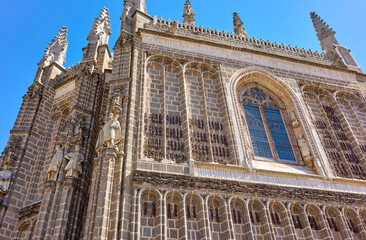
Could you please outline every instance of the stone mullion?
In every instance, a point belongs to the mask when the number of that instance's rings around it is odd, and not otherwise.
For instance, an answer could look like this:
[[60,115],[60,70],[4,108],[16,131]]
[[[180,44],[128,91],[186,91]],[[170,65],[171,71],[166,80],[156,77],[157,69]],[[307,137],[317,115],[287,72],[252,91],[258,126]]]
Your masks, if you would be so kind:
[[259,106],[259,108],[263,123],[267,137],[270,147],[270,149],[272,153],[273,159],[278,162],[279,160],[279,158],[274,141],[270,128],[263,106]]
[[265,207],[264,205],[264,210],[265,214],[264,214],[263,218],[265,221],[265,225],[269,226],[268,227],[268,230],[270,234],[272,237],[272,239],[276,239],[276,235],[273,223],[272,222],[271,216],[270,218],[271,213],[269,209],[269,207]]
[[228,228],[230,239],[236,240],[234,226],[232,214],[230,203],[230,199],[227,205],[226,203],[226,209],[228,221]]
[[210,151],[209,155],[211,159],[210,163],[211,162],[215,162],[214,156],[213,153],[213,145],[211,141],[211,132],[209,126],[209,119],[207,111],[207,106],[206,93],[203,81],[204,81],[203,73],[201,71],[200,73],[200,84],[202,96],[203,104],[202,102],[205,118],[205,127],[207,135],[208,143],[208,144]]
[[[184,153],[188,160],[191,174],[193,173],[192,151],[191,140],[191,135],[189,126],[189,122],[190,114],[188,104],[188,98],[187,83],[185,68],[183,69],[182,70],[182,74],[180,83],[181,105],[182,110],[183,108],[183,113],[181,117],[182,119],[182,125],[185,142],[185,146]],[[186,228],[187,230],[187,226],[186,224]]]
[[[223,206],[225,213],[223,218],[224,222],[222,223],[223,225],[226,224],[226,231],[227,236],[229,240],[235,240],[235,238],[233,234],[233,230],[231,224],[231,222],[232,218],[230,216],[231,212],[229,208],[230,208],[229,203],[228,205],[227,201],[223,201],[224,206]],[[224,233],[225,235],[225,232],[223,232]]]
[[139,201],[140,203],[139,194],[139,189],[136,189],[135,187],[133,197],[132,214],[131,231],[129,236],[131,240],[135,240],[138,239],[140,215],[140,208]]
[[163,65],[163,69],[162,74],[163,72],[162,83],[162,88],[163,94],[162,92],[163,102],[163,109],[162,113],[163,125],[163,136],[162,136],[164,144],[163,149],[163,158],[166,159],[167,159],[167,134],[166,136],[167,130],[166,115],[168,115],[166,105],[167,107],[166,100],[166,82],[167,80],[166,67],[167,66]]
[[203,218],[205,225],[204,223],[205,232],[206,234],[204,239],[208,239],[207,240],[211,239],[211,237],[210,216],[208,204],[208,202],[210,195],[209,195],[204,199],[203,206],[203,211],[204,211],[203,215],[204,219]]

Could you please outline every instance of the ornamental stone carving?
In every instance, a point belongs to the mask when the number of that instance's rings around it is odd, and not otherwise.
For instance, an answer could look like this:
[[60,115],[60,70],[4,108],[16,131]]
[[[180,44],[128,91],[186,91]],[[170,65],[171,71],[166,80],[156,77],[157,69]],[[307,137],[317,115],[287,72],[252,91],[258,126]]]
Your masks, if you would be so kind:
[[47,179],[55,181],[57,178],[58,173],[62,162],[64,153],[60,145],[56,145],[56,152],[53,157],[51,161],[50,165],[47,172]]
[[314,168],[313,158],[307,141],[304,137],[303,135],[300,135],[298,140],[298,144],[303,158],[306,165],[307,166],[311,168]]
[[80,146],[78,145],[76,145],[75,150],[75,152],[71,152],[69,153],[64,157],[68,162],[65,168],[65,171],[66,177],[71,177],[78,178],[79,176],[82,172],[82,167],[81,165],[84,160],[84,157],[82,153],[80,153]]
[[233,15],[233,20],[234,30],[235,34],[248,37],[248,35],[244,27],[243,26],[243,22],[239,16],[238,13],[234,12]]
[[121,126],[119,121],[118,120],[119,115],[113,115],[115,114],[111,113],[110,112],[109,119],[107,122],[102,128],[99,133],[98,139],[97,142],[97,152],[100,148],[104,147],[108,147],[111,148],[116,146],[122,139]]
[[291,124],[293,128],[297,128],[301,125],[300,124],[297,117],[295,113],[291,108],[289,111],[289,117]]

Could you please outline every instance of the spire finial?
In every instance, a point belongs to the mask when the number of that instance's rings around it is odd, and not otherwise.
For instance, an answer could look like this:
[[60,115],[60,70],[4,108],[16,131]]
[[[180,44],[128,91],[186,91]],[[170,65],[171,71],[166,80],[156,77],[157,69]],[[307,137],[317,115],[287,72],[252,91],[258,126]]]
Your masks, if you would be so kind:
[[335,37],[334,38],[335,32],[332,28],[328,27],[330,26],[314,12],[311,12],[310,14],[318,39],[321,43],[322,50],[327,50],[331,48],[334,44],[338,45],[339,44]]
[[107,8],[105,7],[104,6],[99,15],[94,21],[92,28],[88,36],[87,37],[88,42],[91,43],[99,43],[100,45],[107,44],[108,44],[108,40],[110,35],[112,34],[111,31],[111,27],[109,13]]
[[55,62],[61,65],[65,62],[67,46],[68,46],[67,37],[67,32],[68,28],[66,26],[62,26],[62,27],[55,37],[52,40],[46,48],[45,53],[39,64],[41,68],[47,66],[53,62]]
[[182,21],[186,24],[190,25],[195,26],[195,17],[194,19],[195,14],[193,10],[192,6],[189,0],[186,0],[183,12],[184,21]]
[[244,27],[243,26],[243,22],[239,16],[238,13],[234,12],[233,14],[233,18],[234,32],[235,34],[240,35],[247,37],[248,37],[248,35]]

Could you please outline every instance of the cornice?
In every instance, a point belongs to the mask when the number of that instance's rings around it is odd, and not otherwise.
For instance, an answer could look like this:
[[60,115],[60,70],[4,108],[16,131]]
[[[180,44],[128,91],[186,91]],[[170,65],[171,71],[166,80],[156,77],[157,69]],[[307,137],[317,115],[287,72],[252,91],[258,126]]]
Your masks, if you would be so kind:
[[250,48],[246,46],[238,46],[240,45],[235,46],[229,42],[225,43],[225,40],[220,40],[220,42],[210,41],[207,39],[200,39],[202,38],[197,39],[194,34],[189,34],[183,35],[178,32],[176,34],[172,34],[167,31],[160,31],[155,29],[149,28],[140,28],[137,33],[141,34],[146,33],[165,37],[170,38],[182,40],[190,42],[198,43],[211,46],[223,48],[237,51],[251,53],[275,58],[289,61],[294,62],[315,66],[328,69],[335,71],[352,74],[358,75],[366,78],[366,74],[360,73],[352,70],[346,69],[337,68],[333,66],[331,61],[324,61],[312,59],[301,58],[299,57],[297,58],[293,56],[276,54],[272,52],[260,51],[259,49],[255,49],[254,47]]
[[219,179],[196,177],[184,175],[177,175],[159,172],[135,170],[133,177],[133,181],[134,185],[141,185],[145,187],[149,187],[153,186],[171,188],[185,190],[193,190],[209,192],[216,192],[224,194],[232,194],[267,198],[292,200],[301,201],[313,201],[319,203],[335,203],[358,206],[359,205],[363,205],[366,201],[366,194],[360,194],[345,192],[324,190],[305,188],[272,185],[260,183],[252,183]]

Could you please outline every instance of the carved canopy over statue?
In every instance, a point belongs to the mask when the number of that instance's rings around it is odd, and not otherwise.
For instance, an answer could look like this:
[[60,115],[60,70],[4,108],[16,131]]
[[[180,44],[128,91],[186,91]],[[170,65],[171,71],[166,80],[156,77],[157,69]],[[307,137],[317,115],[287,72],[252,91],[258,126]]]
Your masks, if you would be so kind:
[[100,131],[99,134],[97,144],[97,150],[98,150],[103,147],[115,147],[122,139],[121,126],[119,121],[118,120],[118,115],[114,116],[112,112],[109,117],[109,119]]

